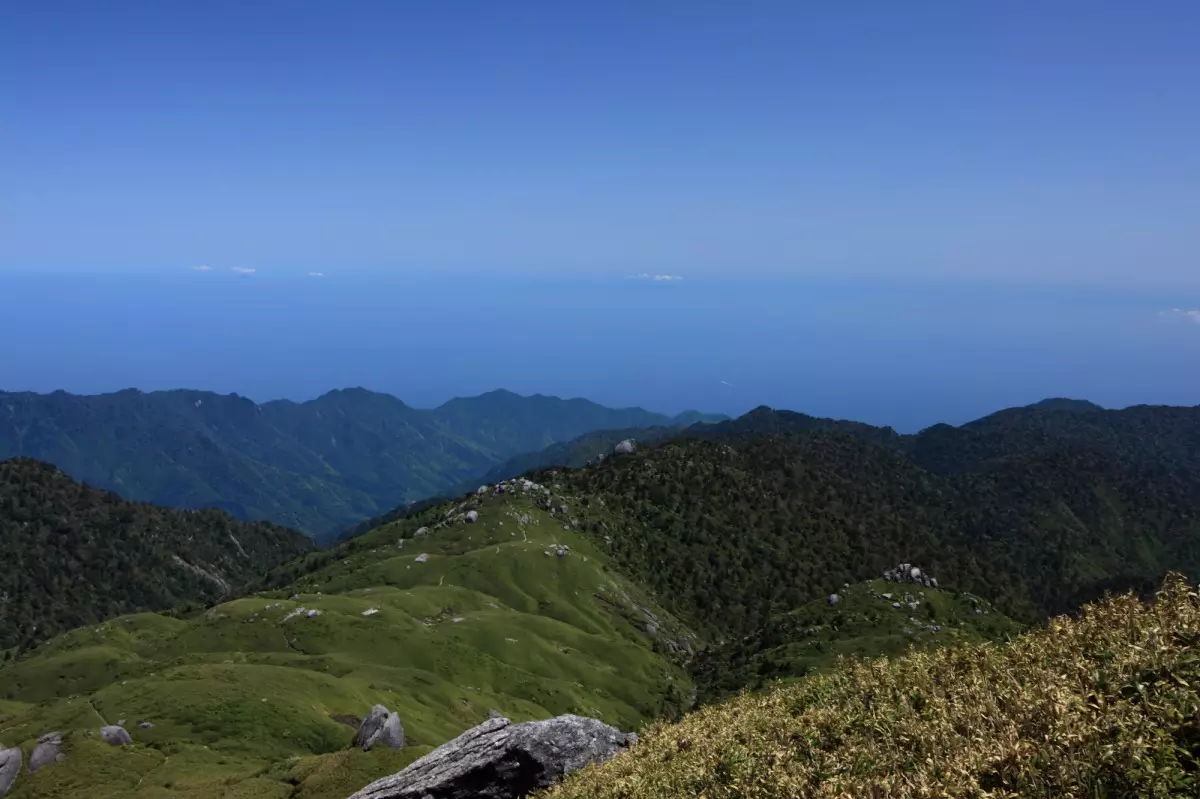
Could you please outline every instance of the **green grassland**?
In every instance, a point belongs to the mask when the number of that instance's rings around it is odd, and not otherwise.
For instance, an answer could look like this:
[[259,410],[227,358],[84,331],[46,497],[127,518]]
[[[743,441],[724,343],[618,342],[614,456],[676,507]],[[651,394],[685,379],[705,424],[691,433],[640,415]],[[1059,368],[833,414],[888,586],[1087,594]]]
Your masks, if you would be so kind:
[[[23,773],[10,795],[17,799],[77,796],[196,797],[343,797],[483,720],[491,708],[519,721],[575,711],[627,729],[639,728],[692,689],[687,673],[641,628],[646,612],[680,641],[688,636],[662,610],[609,568],[604,557],[558,509],[569,500],[537,491],[468,499],[417,518],[398,521],[276,573],[276,588],[187,613],[124,616],[66,633],[0,669],[0,743],[31,751],[37,736],[52,730],[64,733],[66,760],[33,774]],[[362,717],[377,702],[399,713],[409,738],[404,751],[349,751],[354,729],[333,717]],[[100,725],[124,719],[136,743],[125,749],[110,748],[95,736]],[[413,537],[418,526],[436,527],[427,536]],[[471,508],[480,515],[473,525],[462,517]],[[296,574],[290,585],[278,585],[280,574]]]

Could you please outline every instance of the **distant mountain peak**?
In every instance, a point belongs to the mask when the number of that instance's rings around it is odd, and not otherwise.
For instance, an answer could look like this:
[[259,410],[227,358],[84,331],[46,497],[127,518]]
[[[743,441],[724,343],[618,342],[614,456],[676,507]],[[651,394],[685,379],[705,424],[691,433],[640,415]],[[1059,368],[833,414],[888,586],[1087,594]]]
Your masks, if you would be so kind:
[[1061,410],[1077,412],[1087,412],[1105,410],[1102,406],[1089,401],[1069,398],[1054,397],[1044,399],[1026,407],[1033,409],[1050,410]]

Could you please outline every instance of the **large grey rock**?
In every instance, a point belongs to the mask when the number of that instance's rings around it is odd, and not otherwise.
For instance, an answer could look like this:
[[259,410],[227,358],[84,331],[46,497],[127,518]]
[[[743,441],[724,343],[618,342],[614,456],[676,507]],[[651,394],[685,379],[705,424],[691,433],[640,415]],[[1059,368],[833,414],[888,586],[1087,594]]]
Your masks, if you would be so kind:
[[477,511],[471,510],[466,513],[465,517],[465,521],[472,524],[478,521],[479,515]]
[[378,744],[396,749],[403,748],[405,741],[405,734],[397,713],[390,712],[384,705],[375,705],[361,725],[354,739],[354,745],[360,747],[366,751]]
[[621,455],[632,454],[636,449],[634,442],[629,438],[618,443],[613,450],[614,455]]
[[100,736],[104,741],[112,746],[124,746],[133,744],[131,736],[122,726],[116,725],[109,725],[101,728],[100,732]]
[[19,776],[23,760],[22,750],[18,748],[6,749],[0,747],[0,797],[5,796]]
[[506,718],[490,719],[431,752],[396,774],[376,781],[353,795],[351,799],[514,799],[556,784],[566,775],[594,762],[607,760],[637,741],[636,735],[624,733],[597,720],[573,715],[565,715],[547,720],[514,725]]
[[29,763],[29,771],[32,773],[44,767],[63,760],[61,734],[57,732],[50,732],[38,738],[34,749],[30,756]]

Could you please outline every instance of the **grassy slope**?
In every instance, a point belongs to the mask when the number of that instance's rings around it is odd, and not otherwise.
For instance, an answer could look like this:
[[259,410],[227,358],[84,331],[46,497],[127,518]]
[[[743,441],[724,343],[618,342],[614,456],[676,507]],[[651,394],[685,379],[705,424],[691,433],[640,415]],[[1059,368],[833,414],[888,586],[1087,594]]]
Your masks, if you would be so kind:
[[675,725],[655,725],[634,749],[603,765],[577,774],[551,793],[559,799],[633,799],[637,797],[706,797],[710,799],[779,799],[803,797],[1156,797],[1200,795],[1200,657],[1200,598],[1181,579],[1171,578],[1153,606],[1128,596],[1088,608],[1079,619],[1060,619],[1007,645],[966,645],[843,666],[834,672],[701,710]]
[[[37,736],[54,728],[66,733],[68,760],[33,775],[23,774],[11,797],[75,797],[85,783],[91,796],[189,797],[236,796],[342,797],[482,720],[493,707],[518,720],[575,712],[595,716],[629,730],[659,714],[666,695],[691,690],[686,672],[652,649],[652,641],[638,629],[639,603],[664,615],[606,567],[604,555],[527,496],[510,495],[468,501],[480,511],[479,523],[450,520],[427,537],[407,539],[422,519],[407,520],[380,529],[332,552],[309,557],[319,568],[304,572],[295,585],[224,603],[186,620],[151,614],[122,617],[60,636],[0,673],[0,742],[30,749]],[[331,714],[362,716],[377,701],[399,712],[412,745],[401,752],[347,752],[353,730],[331,719]],[[137,745],[123,752],[98,744],[92,734],[103,721],[126,720]],[[297,607],[321,609],[321,616],[284,618]],[[569,556],[545,555],[552,543],[570,546]],[[554,496],[555,507],[573,500]]]

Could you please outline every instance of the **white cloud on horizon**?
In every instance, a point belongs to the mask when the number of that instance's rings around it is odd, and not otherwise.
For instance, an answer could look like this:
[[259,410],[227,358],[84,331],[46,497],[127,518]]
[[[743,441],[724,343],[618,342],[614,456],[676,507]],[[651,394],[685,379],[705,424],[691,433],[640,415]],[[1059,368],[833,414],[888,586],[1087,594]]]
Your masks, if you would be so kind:
[[316,271],[312,271],[307,274],[311,277],[325,277],[323,272]]
[[660,274],[641,273],[635,276],[635,279],[644,280],[648,280],[658,282],[665,282],[680,281],[684,279],[682,275]]
[[192,269],[195,271],[212,271],[213,267],[206,265],[193,266]]
[[1163,311],[1161,315],[1170,315],[1181,316],[1195,323],[1200,324],[1200,309],[1189,309],[1173,308],[1168,311]]
[[240,274],[252,274],[256,272],[256,269],[252,268],[242,267],[231,267],[231,271]]

